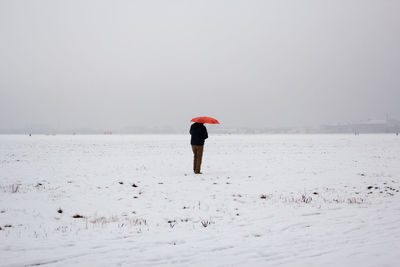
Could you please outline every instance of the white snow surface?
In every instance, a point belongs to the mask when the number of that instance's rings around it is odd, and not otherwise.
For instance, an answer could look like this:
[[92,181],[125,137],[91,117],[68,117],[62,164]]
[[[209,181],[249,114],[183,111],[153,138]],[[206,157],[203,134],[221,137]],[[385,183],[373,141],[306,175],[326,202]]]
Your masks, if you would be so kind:
[[[262,266],[400,266],[400,135],[211,135],[205,145],[201,176],[193,174],[190,137],[186,135],[139,135],[85,136],[79,135],[35,136],[0,135],[0,266],[27,266],[36,265],[61,266]],[[79,214],[84,218],[72,218]]]

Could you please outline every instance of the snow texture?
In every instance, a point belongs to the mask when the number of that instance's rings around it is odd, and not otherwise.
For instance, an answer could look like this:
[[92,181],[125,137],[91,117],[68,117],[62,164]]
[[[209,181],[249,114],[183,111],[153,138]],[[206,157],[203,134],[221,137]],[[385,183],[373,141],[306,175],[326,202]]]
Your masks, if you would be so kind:
[[192,153],[188,136],[178,135],[98,136],[0,136],[0,266],[46,265],[51,266],[150,266],[165,265],[188,266],[399,266],[400,252],[400,136],[391,135],[210,135],[205,146],[201,176],[192,173]]

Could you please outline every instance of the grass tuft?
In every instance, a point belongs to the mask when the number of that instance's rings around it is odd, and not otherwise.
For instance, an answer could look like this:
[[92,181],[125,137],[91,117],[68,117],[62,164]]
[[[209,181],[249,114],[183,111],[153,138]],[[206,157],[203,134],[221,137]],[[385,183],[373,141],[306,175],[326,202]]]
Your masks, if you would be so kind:
[[216,224],[215,223],[211,218],[208,220],[203,220],[202,218],[201,223],[201,225],[205,228],[212,224]]
[[11,192],[13,193],[17,193],[19,189],[19,185],[15,185],[13,184],[11,188]]

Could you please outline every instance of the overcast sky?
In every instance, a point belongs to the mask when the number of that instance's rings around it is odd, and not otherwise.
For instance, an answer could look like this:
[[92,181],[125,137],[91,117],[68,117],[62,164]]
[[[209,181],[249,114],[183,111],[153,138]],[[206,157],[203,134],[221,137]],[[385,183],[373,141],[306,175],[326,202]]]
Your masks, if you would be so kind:
[[0,0],[0,128],[22,128],[34,125],[47,125],[58,128],[77,128],[82,127],[110,129],[131,126],[150,126],[168,125],[179,127],[187,125],[192,117],[203,115],[215,117],[226,127],[238,126],[253,127],[306,126],[364,121],[370,118],[384,119],[387,114],[400,120],[400,1],[371,0],[293,1],[242,0],[182,1],[132,1],[67,0],[29,1]]

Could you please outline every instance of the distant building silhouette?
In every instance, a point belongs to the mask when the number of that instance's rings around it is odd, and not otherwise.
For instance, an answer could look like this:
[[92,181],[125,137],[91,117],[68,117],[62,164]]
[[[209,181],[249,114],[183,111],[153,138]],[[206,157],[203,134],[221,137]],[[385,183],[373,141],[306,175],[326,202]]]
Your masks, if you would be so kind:
[[321,126],[321,131],[328,133],[355,133],[355,135],[362,133],[398,133],[400,129],[400,120],[390,119],[387,116],[386,120],[369,120],[365,122],[361,123],[356,123],[340,125],[327,125]]

